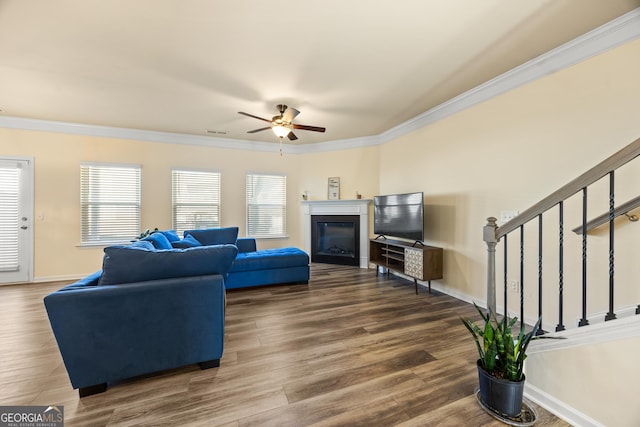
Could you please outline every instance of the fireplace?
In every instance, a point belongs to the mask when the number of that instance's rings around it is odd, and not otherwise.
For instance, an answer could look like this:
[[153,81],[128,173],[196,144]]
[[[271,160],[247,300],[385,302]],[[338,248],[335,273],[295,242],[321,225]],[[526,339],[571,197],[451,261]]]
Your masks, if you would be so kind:
[[359,227],[360,219],[358,215],[311,215],[311,258],[312,262],[358,266],[360,261],[359,258]]
[[354,262],[353,266],[358,264],[360,268],[368,269],[369,265],[369,210],[372,199],[358,199],[354,200],[301,200],[302,210],[303,248],[313,259],[312,250],[312,230],[316,228],[312,224],[312,217],[321,216],[330,218],[330,222],[336,221],[331,217],[339,217],[343,216],[354,217],[357,224],[359,234],[355,237],[356,241],[356,251],[355,260],[359,259],[359,263]]

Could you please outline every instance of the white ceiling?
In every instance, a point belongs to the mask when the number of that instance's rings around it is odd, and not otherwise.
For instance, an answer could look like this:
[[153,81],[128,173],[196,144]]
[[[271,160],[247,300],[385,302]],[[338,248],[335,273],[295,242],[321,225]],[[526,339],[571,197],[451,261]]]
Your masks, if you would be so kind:
[[284,103],[301,111],[295,123],[327,127],[326,134],[298,130],[296,145],[340,140],[379,134],[501,74],[640,6],[640,0],[349,0],[297,1],[282,4],[257,0],[0,0],[0,109],[5,116],[198,135],[204,135],[207,130],[229,132],[223,137],[252,141],[278,142],[270,131],[247,135],[246,131],[262,127],[266,123],[237,114],[239,110],[267,118],[276,114],[275,104]]

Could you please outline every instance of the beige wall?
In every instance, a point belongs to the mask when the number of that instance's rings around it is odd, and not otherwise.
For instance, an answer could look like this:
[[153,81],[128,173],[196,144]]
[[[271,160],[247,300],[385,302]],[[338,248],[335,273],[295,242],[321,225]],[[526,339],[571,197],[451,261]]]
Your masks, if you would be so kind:
[[[454,115],[382,146],[380,152],[380,192],[424,190],[425,194],[426,238],[428,242],[445,248],[445,273],[441,286],[480,302],[486,301],[486,247],[482,241],[482,228],[489,216],[499,217],[501,210],[524,210],[640,136],[636,102],[640,97],[640,41],[635,41],[577,65],[553,74]],[[616,273],[620,284],[633,283],[640,271],[632,259],[631,243],[640,239],[640,226],[620,218],[617,244],[619,263]],[[571,200],[565,208],[565,248],[567,253],[578,248],[576,255],[567,255],[565,286],[572,293],[578,283],[580,238],[568,230],[580,224],[579,202]],[[640,160],[621,171],[616,182],[618,202],[622,202],[639,195],[637,184],[640,180]],[[595,263],[590,273],[594,275],[590,308],[601,310],[608,258],[604,255],[602,263]],[[600,185],[591,192],[590,217],[606,212],[608,206],[607,185]],[[529,257],[535,258],[526,264],[525,293],[535,296],[534,289],[537,285],[537,245],[533,244]],[[608,251],[608,236],[600,230],[590,237],[593,255]],[[518,235],[510,239],[510,277],[518,279]],[[526,228],[525,241],[537,241],[537,224]],[[548,321],[552,322],[557,311],[555,301],[549,292]],[[557,283],[558,269],[546,269],[546,281]],[[638,287],[625,286],[624,291],[640,300]],[[544,235],[546,241],[558,241],[557,228]],[[565,320],[573,324],[576,311],[567,312]],[[557,225],[557,215],[553,211],[546,220]],[[557,249],[550,249],[546,255],[557,257]],[[513,292],[509,300],[516,302],[518,294]],[[517,304],[510,304],[510,310],[517,312]],[[535,310],[526,310],[536,318]],[[499,307],[503,299],[499,290]],[[503,257],[499,247],[498,260]],[[499,260],[498,271],[503,271]],[[501,283],[502,274],[496,278]]]
[[[222,226],[238,225],[244,235],[244,176],[247,171],[286,173],[288,177],[288,239],[260,240],[260,247],[301,245],[300,194],[306,190],[312,200],[326,199],[327,177],[340,176],[342,198],[354,198],[356,191],[366,197],[394,192],[425,191],[425,235],[427,243],[445,247],[445,277],[438,285],[454,294],[484,302],[485,249],[480,232],[487,216],[499,216],[501,210],[522,210],[639,136],[636,104],[640,90],[636,77],[640,72],[640,41],[636,41],[502,95],[381,146],[336,151],[280,156],[278,150],[259,152],[8,129],[0,129],[0,155],[31,156],[35,157],[35,213],[45,218],[35,223],[35,278],[40,279],[77,276],[94,270],[100,264],[101,248],[79,248],[78,197],[78,164],[84,161],[138,163],[143,167],[142,227],[170,228],[170,168],[175,167],[214,169],[222,171]],[[639,167],[624,170],[618,180],[618,200],[623,201],[638,194],[633,183]],[[617,243],[622,247],[637,238],[639,228],[621,219],[617,222],[622,230]],[[606,200],[589,206],[591,211],[600,213],[606,206]],[[606,270],[606,265],[594,267],[599,278]],[[605,241],[604,234],[598,231],[592,241]],[[564,245],[580,244],[573,235]],[[623,261],[630,251],[619,250],[619,257]],[[565,220],[569,229],[580,222]],[[599,243],[594,253],[607,249]],[[508,269],[517,276],[517,264]],[[526,239],[534,238],[527,228]],[[548,221],[555,221],[552,211]],[[554,261],[550,260],[549,275]]]
[[37,281],[80,277],[101,268],[102,247],[80,247],[79,202],[79,166],[81,162],[107,162],[140,164],[142,168],[142,228],[155,228],[166,229],[171,227],[171,168],[178,167],[221,171],[221,226],[240,226],[240,235],[245,235],[245,174],[249,172],[282,173],[287,175],[288,196],[287,205],[287,228],[289,237],[285,239],[259,239],[258,248],[289,246],[302,246],[300,206],[301,193],[307,189],[313,199],[326,199],[327,177],[339,176],[342,180],[344,198],[355,198],[355,190],[372,195],[377,192],[378,147],[347,150],[331,153],[280,156],[276,144],[272,152],[256,152],[199,146],[150,142],[0,128],[0,156],[33,156],[35,168],[35,190],[34,213],[44,219],[34,221],[34,276]]
[[357,191],[365,198],[371,198],[378,193],[379,148],[375,146],[366,148],[306,154],[300,156],[300,161],[303,166],[303,172],[301,172],[299,184],[302,191],[308,191],[310,200],[326,200],[328,189],[328,177],[340,177],[340,199],[355,199]]
[[[640,44],[638,40],[509,92],[384,145],[380,148],[380,189],[381,193],[420,190],[425,192],[426,242],[445,248],[444,280],[436,284],[454,295],[484,303],[486,299],[486,247],[482,241],[482,228],[488,216],[499,217],[501,210],[524,210],[639,137],[638,102],[640,98]],[[619,412],[632,405],[638,378],[635,362],[623,363],[626,355],[640,353],[640,340],[630,339],[609,343],[536,354],[532,365],[527,367],[528,381],[540,388],[555,406],[585,414],[603,425],[637,425],[637,411],[629,411],[618,418]],[[640,223],[632,223],[623,217],[616,220],[616,307],[637,304],[640,294],[637,279],[640,275],[637,250],[640,239]],[[580,315],[581,277],[581,239],[571,229],[581,224],[581,197],[573,197],[565,205],[565,279],[564,324],[573,328]],[[608,306],[608,230],[606,226],[588,234],[588,312],[605,314]],[[548,287],[544,294],[544,324],[547,330],[554,330],[558,312],[557,293],[552,290],[558,283],[557,249],[558,227],[545,227],[544,280]],[[525,291],[527,300],[525,316],[530,321],[537,317],[537,224],[525,227],[525,242],[533,242],[525,252]],[[621,203],[639,195],[640,158],[616,173],[616,201]],[[608,181],[602,181],[589,191],[589,219],[608,210]],[[519,234],[509,238],[509,280],[519,279]],[[509,311],[519,316],[518,292],[509,291]],[[503,283],[502,243],[497,252],[497,283]],[[544,215],[545,224],[558,224],[556,211]],[[498,286],[498,308],[503,306],[502,288]],[[622,405],[608,405],[619,395]]]
[[[499,216],[501,210],[522,210],[639,136],[636,105],[640,89],[636,75],[640,75],[640,41],[635,41],[577,65],[553,74],[380,146],[327,152],[279,155],[278,150],[259,152],[8,129],[0,129],[0,155],[31,156],[35,157],[35,213],[45,218],[35,223],[35,278],[39,279],[77,276],[92,271],[100,264],[101,248],[79,248],[78,195],[78,166],[82,161],[139,163],[143,169],[142,227],[170,228],[170,168],[175,167],[214,169],[222,171],[222,226],[238,225],[244,235],[244,174],[249,171],[285,173],[288,177],[288,239],[262,240],[259,247],[301,245],[300,194],[307,190],[311,199],[326,199],[327,177],[340,176],[342,198],[353,198],[358,191],[366,198],[394,192],[425,191],[425,235],[427,243],[445,247],[445,278],[437,284],[453,294],[483,302],[485,297],[485,248],[481,238],[481,230],[487,216]],[[634,184],[640,165],[621,171],[617,191],[618,201],[624,201],[638,194]],[[633,252],[624,250],[628,242],[637,240],[639,228],[621,219],[616,223],[623,232],[618,238],[619,259],[624,262]],[[589,238],[595,242],[594,255],[606,250],[605,234],[599,231]],[[590,203],[590,211],[600,213],[607,209],[605,197]],[[607,269],[606,264],[596,264],[593,272],[600,281]],[[565,243],[569,252],[580,241],[572,234]],[[579,224],[579,219],[565,219],[567,229]],[[533,281],[526,278],[525,289],[531,293]],[[535,238],[532,230],[526,229],[526,239]],[[517,264],[508,268],[517,279]],[[551,258],[548,275],[555,275]],[[600,293],[589,304],[599,304]],[[580,204],[571,200],[569,210]],[[593,194],[606,193],[603,186]],[[570,313],[567,320],[572,323],[575,313]],[[551,211],[549,221],[556,221]],[[637,265],[631,272],[637,276]]]
[[527,383],[545,391],[552,390],[555,400],[562,402],[605,426],[628,427],[637,427],[640,420],[640,410],[637,389],[640,377],[636,358],[630,355],[636,355],[640,346],[640,338],[636,337],[610,342],[593,344],[586,347],[581,346],[534,354],[527,359],[527,371],[536,374],[527,374]]

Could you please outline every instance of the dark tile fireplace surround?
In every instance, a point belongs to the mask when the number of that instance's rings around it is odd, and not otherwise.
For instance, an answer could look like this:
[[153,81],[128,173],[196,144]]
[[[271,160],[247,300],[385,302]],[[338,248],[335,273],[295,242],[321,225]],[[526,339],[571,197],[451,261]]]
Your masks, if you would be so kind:
[[358,266],[360,261],[359,245],[360,237],[360,217],[357,215],[311,215],[311,258],[312,262]]

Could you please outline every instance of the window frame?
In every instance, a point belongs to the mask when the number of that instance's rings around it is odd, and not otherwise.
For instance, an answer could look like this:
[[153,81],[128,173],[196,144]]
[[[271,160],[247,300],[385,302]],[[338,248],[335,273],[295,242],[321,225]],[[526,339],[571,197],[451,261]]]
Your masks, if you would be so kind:
[[[80,246],[104,246],[114,244],[128,243],[139,235],[141,222],[142,188],[142,166],[138,164],[114,163],[80,162]],[[122,177],[124,181],[114,184],[117,188],[107,188],[108,192],[112,192],[121,196],[125,194],[122,190],[124,182],[128,185],[134,185],[133,199],[117,202],[91,201],[91,190],[86,188],[91,185],[91,181],[98,181],[93,185],[102,186],[101,180],[108,177],[90,176],[93,170],[96,174],[100,171],[105,172],[116,169],[130,170],[134,171],[133,177]],[[115,208],[119,206],[132,208],[133,213],[129,219],[134,224],[116,231],[117,236],[110,238],[101,236],[100,218],[90,219],[95,215],[100,215],[100,206]],[[113,220],[122,214],[102,212],[102,215],[116,215],[108,219],[115,224],[120,221]],[[92,206],[98,207],[98,211],[93,215],[89,212]],[[104,192],[105,188],[97,188],[97,192]],[[91,222],[99,225],[91,226]],[[85,173],[89,175],[85,177]]]
[[[221,227],[221,216],[222,210],[221,201],[222,191],[221,187],[222,175],[219,170],[205,170],[175,167],[171,169],[171,219],[172,227],[176,232],[180,233],[187,229],[194,229],[212,227]],[[217,185],[215,197],[217,197],[217,202],[213,203],[200,203],[193,202],[176,204],[176,187],[175,174],[179,174],[181,173],[189,174],[218,175],[212,179],[217,180]],[[185,206],[214,206],[218,209],[213,215],[217,215],[218,219],[217,223],[208,223],[203,227],[198,227],[194,221],[194,226],[186,226],[183,228],[178,223],[176,214],[178,205]]]
[[[282,173],[247,172],[245,176],[245,214],[246,236],[261,239],[274,239],[287,238],[287,175]],[[251,186],[250,180],[254,180],[254,177],[275,178],[280,178],[283,180],[280,188],[281,193],[279,203],[250,203],[250,198],[255,196],[256,185]],[[251,222],[252,211],[255,211],[255,208],[264,207],[267,209],[275,207],[280,211],[282,220],[278,227],[281,228],[281,232],[272,233],[258,232],[254,232],[254,227],[258,227],[258,225],[252,225]],[[268,217],[273,219],[273,216]]]

